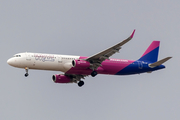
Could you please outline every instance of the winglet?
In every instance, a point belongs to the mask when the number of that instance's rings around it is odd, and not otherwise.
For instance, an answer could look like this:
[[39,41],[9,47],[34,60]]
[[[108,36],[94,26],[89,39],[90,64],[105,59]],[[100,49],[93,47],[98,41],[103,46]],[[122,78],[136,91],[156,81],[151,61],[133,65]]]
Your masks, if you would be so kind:
[[135,28],[133,32],[130,37],[131,38],[133,38],[135,32]]

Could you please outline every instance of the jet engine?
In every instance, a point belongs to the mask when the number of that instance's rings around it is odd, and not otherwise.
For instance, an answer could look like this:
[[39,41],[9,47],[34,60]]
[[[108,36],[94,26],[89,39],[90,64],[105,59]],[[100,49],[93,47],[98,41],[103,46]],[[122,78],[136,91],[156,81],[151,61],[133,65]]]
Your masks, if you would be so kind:
[[53,81],[56,83],[71,83],[72,81],[73,80],[69,77],[64,75],[58,74],[56,74],[52,76]]
[[73,60],[72,63],[73,67],[80,68],[87,68],[91,66],[91,65],[88,61],[82,60]]

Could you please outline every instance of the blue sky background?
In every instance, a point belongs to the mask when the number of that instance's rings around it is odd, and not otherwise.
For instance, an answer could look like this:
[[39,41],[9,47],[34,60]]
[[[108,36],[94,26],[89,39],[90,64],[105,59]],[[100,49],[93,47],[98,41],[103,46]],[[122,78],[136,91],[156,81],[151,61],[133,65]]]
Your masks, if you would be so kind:
[[[5,120],[35,120],[39,119],[46,120],[52,119],[55,120],[101,120],[99,119],[108,120],[160,120],[176,120],[180,119],[180,90],[179,63],[180,59],[179,55],[180,51],[179,47],[180,43],[179,37],[180,33],[180,17],[179,13],[180,9],[180,1],[176,0],[136,0],[132,1],[124,0],[75,0],[60,0],[33,0],[29,1],[17,0],[2,0],[0,6],[0,51],[1,57],[0,95],[0,119]],[[131,34],[134,29],[136,30],[133,40],[123,46],[119,54],[115,54],[112,58],[128,59],[137,60],[143,53],[153,40],[157,40],[161,41],[159,56],[159,60],[168,56],[173,56],[173,59],[165,63],[166,69],[154,72],[150,74],[133,75],[129,76],[117,76],[99,75],[94,78],[90,77],[86,78],[84,87],[80,88],[75,84],[56,84],[51,80],[52,74],[62,73],[55,71],[46,71],[30,70],[28,78],[24,77],[25,70],[11,67],[5,62],[16,53],[25,52],[36,52],[62,54],[88,56],[90,56],[107,48],[125,39]]]

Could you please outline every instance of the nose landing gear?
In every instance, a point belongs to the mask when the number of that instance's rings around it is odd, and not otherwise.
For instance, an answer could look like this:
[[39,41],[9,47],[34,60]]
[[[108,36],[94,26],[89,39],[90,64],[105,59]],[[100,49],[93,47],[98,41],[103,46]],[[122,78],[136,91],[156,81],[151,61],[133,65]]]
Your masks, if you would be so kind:
[[30,68],[26,67],[25,70],[26,71],[25,76],[26,78],[29,74],[28,73],[28,69]]

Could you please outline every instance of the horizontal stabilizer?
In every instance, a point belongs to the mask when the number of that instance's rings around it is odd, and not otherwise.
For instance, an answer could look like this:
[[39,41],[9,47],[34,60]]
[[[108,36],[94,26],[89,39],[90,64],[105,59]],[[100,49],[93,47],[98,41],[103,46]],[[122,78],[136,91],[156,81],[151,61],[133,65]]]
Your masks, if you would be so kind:
[[151,64],[149,64],[149,67],[153,68],[154,67],[160,66],[161,65],[165,62],[172,58],[173,57],[167,57],[163,59],[158,61]]

